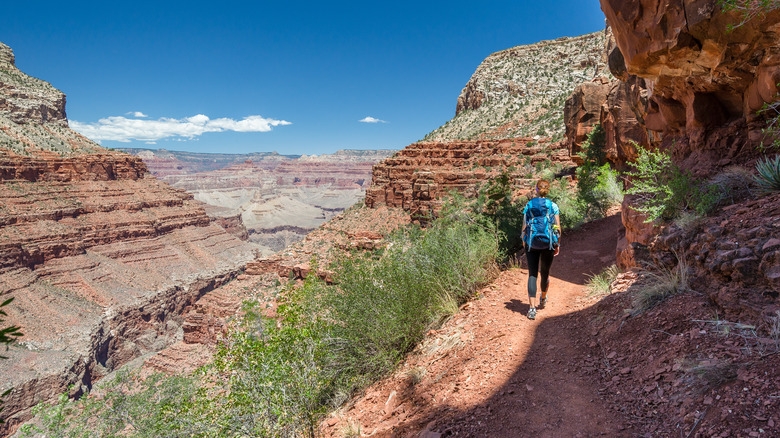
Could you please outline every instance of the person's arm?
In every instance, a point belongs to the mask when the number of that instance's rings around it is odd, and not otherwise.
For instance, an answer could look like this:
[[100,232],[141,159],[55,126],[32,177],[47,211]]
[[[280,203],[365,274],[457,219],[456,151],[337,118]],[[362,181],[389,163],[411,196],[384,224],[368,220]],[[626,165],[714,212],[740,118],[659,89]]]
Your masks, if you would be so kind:
[[561,239],[562,230],[560,226],[560,219],[559,215],[555,215],[555,221],[557,229],[559,241],[559,243],[555,248],[554,256],[558,256],[560,249],[560,237]]

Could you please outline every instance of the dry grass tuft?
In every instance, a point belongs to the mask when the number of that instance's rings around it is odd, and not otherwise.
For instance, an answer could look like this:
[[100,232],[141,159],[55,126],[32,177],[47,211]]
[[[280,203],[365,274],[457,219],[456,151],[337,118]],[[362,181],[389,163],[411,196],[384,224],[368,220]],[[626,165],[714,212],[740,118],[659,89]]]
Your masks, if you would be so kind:
[[341,433],[343,438],[358,438],[362,436],[362,427],[359,422],[348,420],[346,424],[341,428]]
[[414,367],[410,369],[405,373],[410,383],[414,386],[422,382],[427,372],[423,367]]
[[620,269],[615,265],[611,265],[603,270],[601,273],[589,276],[588,280],[586,282],[586,286],[589,296],[601,296],[611,293],[611,285],[617,278],[620,273]]
[[648,310],[670,297],[690,290],[688,272],[688,265],[684,258],[679,256],[675,253],[677,264],[672,267],[655,264],[649,264],[645,266],[643,272],[643,281],[637,287],[632,298],[632,305],[631,314],[636,315]]

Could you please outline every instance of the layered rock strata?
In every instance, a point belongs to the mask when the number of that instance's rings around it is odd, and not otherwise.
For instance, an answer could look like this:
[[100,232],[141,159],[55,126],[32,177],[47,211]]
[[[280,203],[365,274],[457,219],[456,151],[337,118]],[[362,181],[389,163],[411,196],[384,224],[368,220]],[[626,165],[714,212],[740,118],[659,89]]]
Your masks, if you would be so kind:
[[525,137],[550,138],[557,142],[564,135],[561,105],[576,84],[609,74],[603,48],[606,36],[604,31],[576,37],[565,37],[528,45],[514,47],[491,54],[478,67],[458,97],[455,117],[425,137],[425,141],[436,141]]
[[443,202],[441,198],[453,190],[473,198],[480,186],[490,181],[501,173],[506,172],[516,187],[529,189],[536,181],[537,166],[564,172],[574,166],[563,144],[540,144],[528,138],[518,139],[440,142],[420,142],[408,146],[391,157],[374,166],[372,184],[366,191],[366,205],[370,207],[386,206],[403,208],[417,218],[423,218],[436,213]]
[[151,172],[175,187],[187,190],[198,200],[210,205],[206,213],[237,236],[242,236],[245,227],[247,239],[258,245],[262,254],[268,256],[299,240],[330,218],[361,200],[370,181],[372,165],[391,154],[388,150],[366,151],[348,150],[317,156],[285,156],[274,153],[261,153],[241,155],[205,154],[167,151],[135,150],[135,154],[144,159]]
[[0,298],[14,297],[3,323],[20,326],[24,336],[0,359],[0,391],[14,388],[4,399],[0,433],[8,433],[29,416],[31,407],[67,391],[74,397],[84,392],[97,379],[136,357],[160,350],[183,337],[184,316],[200,296],[235,277],[254,256],[252,248],[209,220],[202,205],[193,196],[150,177],[141,159],[105,149],[70,130],[64,117],[64,95],[46,83],[28,77],[14,68],[11,49],[0,45],[0,252]]

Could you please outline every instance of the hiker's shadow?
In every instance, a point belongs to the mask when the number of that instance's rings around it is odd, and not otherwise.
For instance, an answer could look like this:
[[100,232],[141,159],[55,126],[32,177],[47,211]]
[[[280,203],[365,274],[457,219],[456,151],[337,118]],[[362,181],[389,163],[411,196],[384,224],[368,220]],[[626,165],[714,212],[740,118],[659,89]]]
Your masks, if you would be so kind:
[[527,313],[530,307],[528,303],[522,301],[517,299],[512,299],[505,303],[505,307],[509,310],[515,312],[524,314]]

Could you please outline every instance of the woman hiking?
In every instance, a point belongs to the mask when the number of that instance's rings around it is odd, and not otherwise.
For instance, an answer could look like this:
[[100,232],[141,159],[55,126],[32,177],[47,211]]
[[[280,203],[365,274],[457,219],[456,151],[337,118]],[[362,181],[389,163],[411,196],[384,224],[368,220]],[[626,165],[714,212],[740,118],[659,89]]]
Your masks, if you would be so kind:
[[523,227],[521,233],[525,247],[529,270],[528,287],[529,305],[528,318],[533,320],[536,316],[537,309],[536,305],[537,277],[541,270],[541,295],[538,308],[543,309],[547,302],[547,295],[549,284],[549,273],[553,258],[559,253],[560,222],[558,205],[545,197],[549,194],[550,183],[545,180],[538,180],[535,190],[537,196],[528,202],[523,211]]

